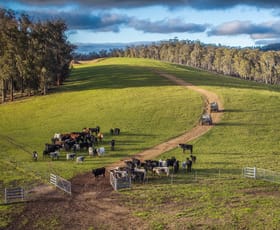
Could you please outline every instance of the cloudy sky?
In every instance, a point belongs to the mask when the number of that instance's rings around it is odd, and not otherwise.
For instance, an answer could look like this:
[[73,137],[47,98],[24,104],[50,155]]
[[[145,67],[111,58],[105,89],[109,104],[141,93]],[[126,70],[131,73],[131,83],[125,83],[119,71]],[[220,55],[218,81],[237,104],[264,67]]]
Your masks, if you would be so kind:
[[78,1],[72,0],[68,1],[64,0],[0,0],[0,7],[26,13],[35,19],[39,17],[42,21],[47,18],[52,19],[61,18],[66,21],[69,29],[67,33],[70,42],[75,43],[122,43],[142,41],[153,41],[168,40],[176,37],[181,40],[185,39],[194,40],[199,40],[204,43],[218,44],[232,46],[252,46],[270,43],[280,42],[280,1],[276,0],[167,0],[160,1],[158,0],[84,0]]

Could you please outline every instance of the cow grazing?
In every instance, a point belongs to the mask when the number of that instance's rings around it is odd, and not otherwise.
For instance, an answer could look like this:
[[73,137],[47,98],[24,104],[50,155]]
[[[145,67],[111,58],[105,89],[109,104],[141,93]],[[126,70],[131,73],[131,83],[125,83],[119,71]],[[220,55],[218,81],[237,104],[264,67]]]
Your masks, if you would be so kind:
[[106,171],[105,167],[100,168],[94,169],[93,168],[92,173],[95,177],[96,178],[100,176],[100,175],[104,175],[102,176],[105,177],[105,173]]
[[190,150],[191,155],[193,151],[193,145],[185,144],[179,144],[178,147],[182,148],[184,154],[185,152],[185,150]]

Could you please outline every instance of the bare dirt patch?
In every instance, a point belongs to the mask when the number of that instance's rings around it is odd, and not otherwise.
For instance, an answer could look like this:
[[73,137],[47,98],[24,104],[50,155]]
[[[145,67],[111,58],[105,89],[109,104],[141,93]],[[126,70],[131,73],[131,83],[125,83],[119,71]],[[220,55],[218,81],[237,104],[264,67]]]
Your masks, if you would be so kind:
[[[113,190],[109,182],[108,177],[95,179],[89,171],[88,173],[76,176],[71,180],[72,186],[72,196],[68,195],[50,186],[42,185],[30,191],[32,197],[32,201],[26,203],[24,210],[21,216],[14,217],[12,224],[7,229],[11,230],[20,229],[66,229],[70,230],[83,229],[132,229],[139,230],[149,229],[149,226],[142,219],[133,216],[133,209],[127,207],[124,203],[123,197]],[[185,143],[198,137],[210,130],[212,126],[202,126],[197,124],[193,129],[178,137],[165,142],[134,155],[141,160],[152,159],[165,152],[177,147],[179,143]],[[158,74],[181,86],[201,93],[205,99],[205,109],[209,111],[209,102],[216,101],[221,109],[223,109],[223,105],[216,94],[192,85],[169,74],[159,72]],[[222,116],[222,112],[212,114],[214,124],[219,122]],[[106,168],[109,169],[123,165],[123,161],[112,164]]]

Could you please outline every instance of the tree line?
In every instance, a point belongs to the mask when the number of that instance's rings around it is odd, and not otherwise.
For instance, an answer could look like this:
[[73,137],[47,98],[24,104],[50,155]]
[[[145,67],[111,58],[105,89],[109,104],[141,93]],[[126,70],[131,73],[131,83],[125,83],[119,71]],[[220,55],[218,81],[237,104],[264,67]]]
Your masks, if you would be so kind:
[[72,53],[75,47],[68,42],[65,34],[67,27],[65,23],[61,20],[43,21],[32,22],[28,15],[24,14],[18,16],[13,10],[0,9],[0,91],[2,104],[9,98],[13,102],[15,91],[22,95],[28,95],[40,93],[46,94],[51,86],[57,85],[61,85],[70,72],[69,65],[72,60]]
[[[197,41],[185,41],[187,40],[180,41],[177,39],[171,39],[171,40],[157,44],[137,46],[133,47],[127,47],[122,54],[127,57],[135,57],[148,58],[180,64],[202,69],[204,70],[237,77],[248,80],[251,80],[268,84],[280,84],[280,55],[279,51],[263,51],[259,49],[247,48],[235,48],[210,45],[205,45]],[[117,56],[121,53],[118,51],[112,54]]]
[[211,45],[206,45],[198,41],[183,40],[179,40],[175,38],[168,41],[164,41],[147,45],[142,45],[126,47],[125,49],[113,49],[99,53],[91,53],[87,55],[80,55],[80,57],[85,59],[89,58],[112,57],[123,57],[146,58],[180,64],[213,72],[225,75],[228,75],[254,81],[270,84],[280,84],[280,52],[271,50],[266,51],[255,48],[236,48]]

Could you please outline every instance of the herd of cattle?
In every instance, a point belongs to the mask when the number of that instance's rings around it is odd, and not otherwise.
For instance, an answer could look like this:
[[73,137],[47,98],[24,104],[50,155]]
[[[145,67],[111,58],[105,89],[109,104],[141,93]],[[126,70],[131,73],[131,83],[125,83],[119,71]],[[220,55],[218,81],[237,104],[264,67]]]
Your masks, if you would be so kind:
[[[61,134],[62,133],[56,133],[51,139],[51,143],[46,143],[43,153],[43,157],[48,156],[53,160],[55,159],[59,159],[60,155],[60,150],[64,150],[67,152],[66,157],[67,160],[73,160],[76,158],[76,162],[83,162],[85,157],[86,156],[77,156],[76,154],[78,150],[84,150],[86,149],[91,156],[97,155],[100,156],[104,155],[105,151],[105,147],[97,147],[103,143],[103,135],[100,131],[100,127],[98,126],[94,128],[85,128],[80,132],[73,132]],[[169,176],[171,172],[175,174],[179,172],[180,162],[174,157],[164,160],[146,160],[143,162],[136,158],[124,161],[125,166],[109,170],[113,174],[115,178],[119,178],[130,177],[133,182],[145,182],[147,173],[150,172],[154,175],[159,175],[166,174],[164,175]],[[184,154],[186,150],[190,150],[190,157],[187,157],[185,161],[181,165],[182,169],[187,172],[192,172],[192,164],[196,162],[196,156],[193,155],[193,146],[188,144],[180,144],[178,145],[183,151]],[[104,167],[91,170],[93,174],[96,178],[101,175],[105,177],[106,168]],[[110,135],[120,135],[120,129],[118,128],[110,129]],[[111,150],[114,150],[115,140],[111,140]]]
[[[104,147],[98,147],[103,141],[103,135],[100,131],[100,127],[96,126],[95,128],[84,128],[81,132],[59,133],[55,133],[51,139],[51,143],[46,143],[45,148],[43,152],[43,158],[49,156],[52,160],[59,159],[60,155],[60,150],[64,150],[67,152],[66,157],[67,160],[73,160],[76,158],[76,162],[83,162],[85,156],[76,156],[77,151],[82,150],[87,150],[91,156],[97,155],[100,156],[104,155],[105,151]],[[120,135],[120,128],[111,128],[110,131],[111,135]],[[111,150],[114,150],[115,140],[111,140]]]
[[[147,173],[150,172],[154,175],[158,175],[159,176],[164,175],[169,176],[171,172],[175,174],[178,173],[179,169],[180,162],[174,157],[164,160],[146,160],[143,162],[136,158],[132,158],[131,160],[124,160],[125,166],[109,170],[114,176],[116,178],[121,179],[119,178],[129,177],[135,182],[141,182],[143,183],[146,179]],[[186,172],[192,172],[192,164],[196,162],[196,156],[190,154],[190,157],[186,157],[186,161],[182,162],[182,169]],[[101,168],[93,169],[92,172],[95,177],[96,178],[102,175],[105,177],[105,170],[106,172],[105,166]]]

